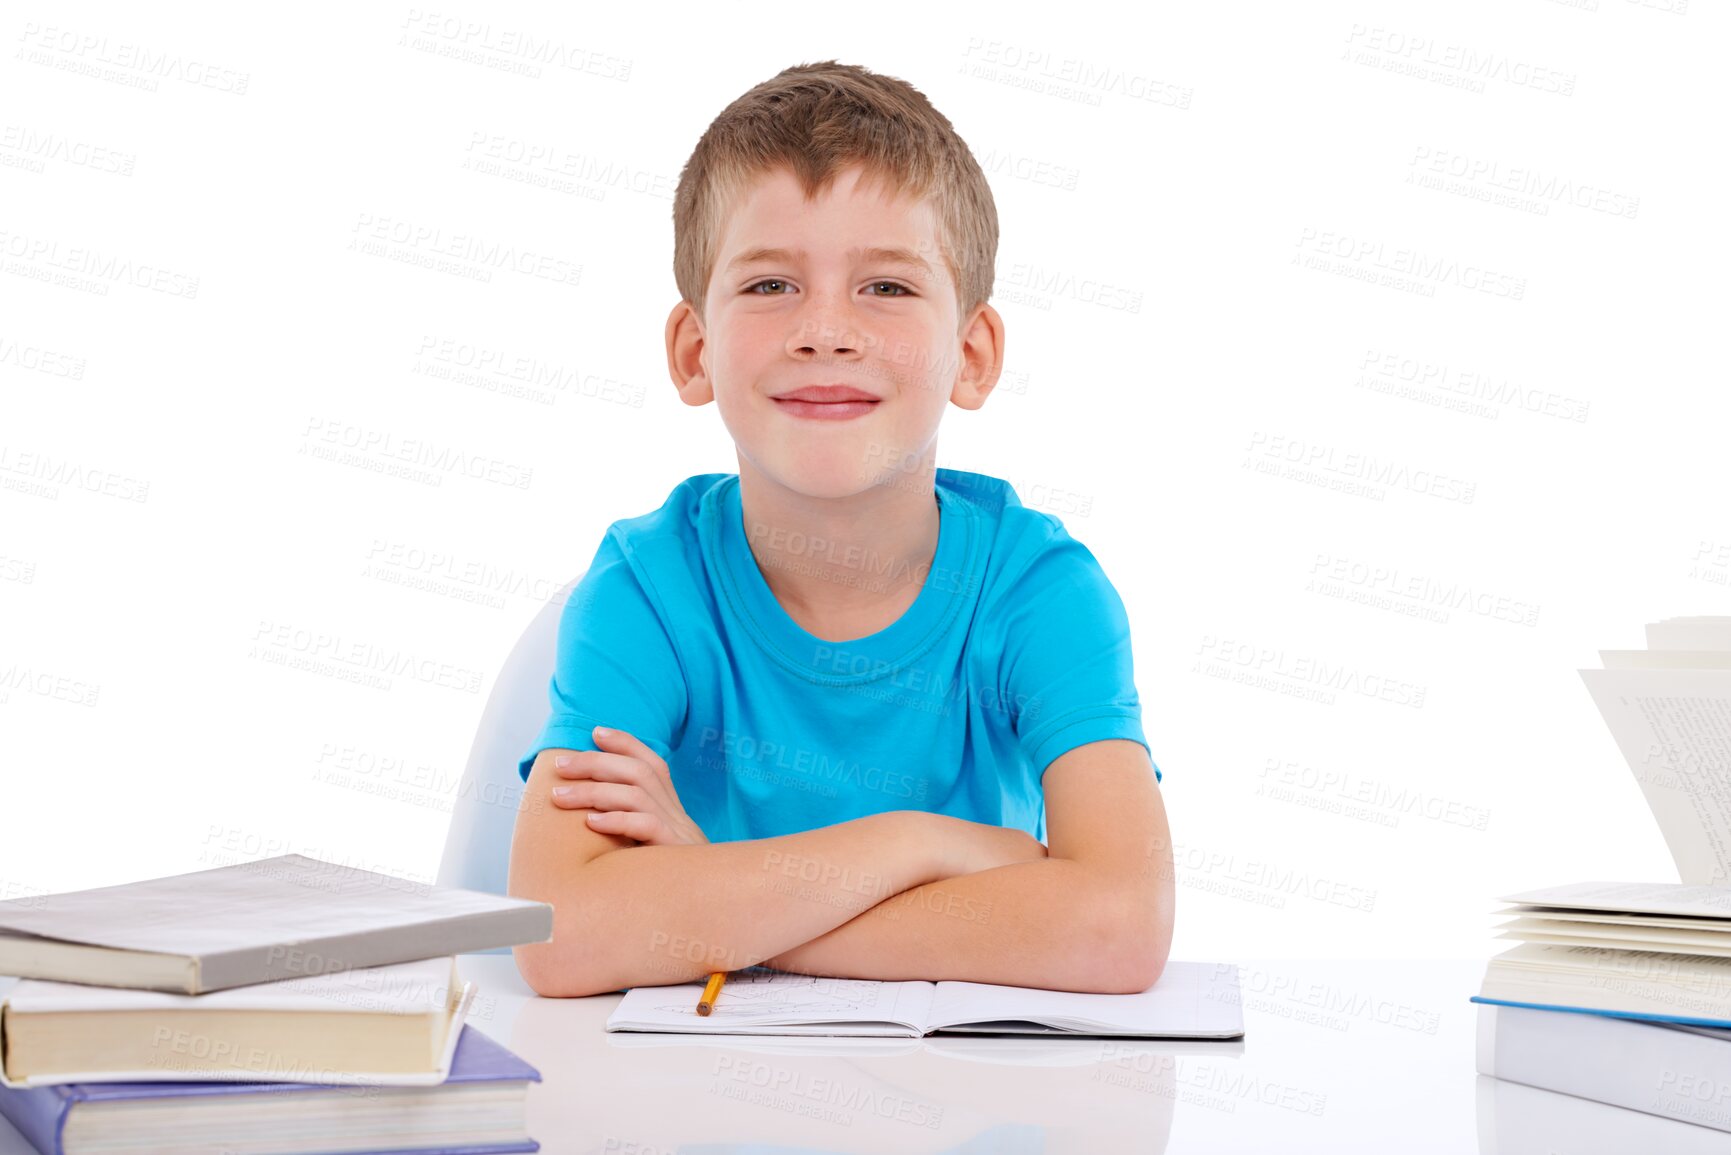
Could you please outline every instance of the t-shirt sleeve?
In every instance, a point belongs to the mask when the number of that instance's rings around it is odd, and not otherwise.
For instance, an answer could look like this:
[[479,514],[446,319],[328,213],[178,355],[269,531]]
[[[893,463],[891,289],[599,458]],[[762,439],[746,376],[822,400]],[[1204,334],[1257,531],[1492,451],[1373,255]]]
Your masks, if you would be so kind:
[[559,621],[554,672],[548,685],[550,715],[519,765],[519,776],[526,781],[536,756],[546,748],[596,750],[591,731],[597,725],[629,732],[670,761],[675,736],[683,726],[687,707],[686,681],[666,626],[630,566],[611,531],[604,538],[589,569],[568,596]]
[[[1149,749],[1142,727],[1140,702],[1134,679],[1130,626],[1123,602],[1090,550],[1058,528],[1015,585],[1006,609],[1002,667],[1005,702],[1019,743],[1041,780],[1051,762],[1073,748],[1099,740],[1130,739]],[[1157,782],[1163,775],[1154,765]]]

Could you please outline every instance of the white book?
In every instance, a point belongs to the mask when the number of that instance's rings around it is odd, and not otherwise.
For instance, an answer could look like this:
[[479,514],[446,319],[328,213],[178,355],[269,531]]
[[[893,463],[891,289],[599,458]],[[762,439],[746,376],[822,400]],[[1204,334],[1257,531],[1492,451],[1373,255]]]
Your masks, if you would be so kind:
[[69,1083],[230,1081],[353,1084],[428,1085],[444,1082],[475,988],[460,977],[454,956],[277,981],[199,995],[188,995],[27,979],[15,984],[0,1002],[0,1085],[30,1087]]
[[[1684,1029],[1663,1024],[1597,1015],[1480,1004],[1478,1011],[1475,1066],[1479,1074],[1721,1131],[1731,1131],[1731,1042],[1721,1033]],[[1690,1149],[1723,1150],[1724,1139],[1712,1147],[1700,1144]],[[1680,1150],[1667,1143],[1647,1150]],[[1558,1136],[1553,1132],[1544,1138],[1553,1143]]]
[[230,866],[100,888],[0,902],[0,975],[194,994],[345,969],[378,966],[551,940],[553,907],[546,903],[458,888],[434,886],[293,854]]
[[819,977],[756,967],[730,973],[709,1016],[699,1016],[695,1009],[706,985],[702,982],[629,988],[608,1019],[605,1030],[711,1034],[919,1037],[935,1033],[1112,1036],[1159,1038],[1231,1039],[1244,1037],[1237,969],[1233,964],[1169,961],[1157,983],[1142,993],[1100,994],[959,981],[884,981]]

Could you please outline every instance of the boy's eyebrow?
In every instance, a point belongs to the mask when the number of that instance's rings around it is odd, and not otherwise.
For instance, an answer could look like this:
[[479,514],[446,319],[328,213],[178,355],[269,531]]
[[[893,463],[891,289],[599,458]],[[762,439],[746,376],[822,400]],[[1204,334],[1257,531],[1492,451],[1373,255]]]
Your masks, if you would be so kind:
[[[888,246],[856,247],[847,250],[845,255],[872,261],[901,264],[929,272],[932,268],[916,251],[903,247]],[[731,270],[761,262],[802,261],[808,256],[806,250],[759,246],[745,250],[728,263],[727,269]]]

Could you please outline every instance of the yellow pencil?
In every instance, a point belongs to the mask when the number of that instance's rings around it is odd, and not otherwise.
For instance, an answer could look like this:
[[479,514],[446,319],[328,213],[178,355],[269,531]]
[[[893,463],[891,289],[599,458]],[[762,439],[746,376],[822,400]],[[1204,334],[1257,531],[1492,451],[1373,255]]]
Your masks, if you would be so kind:
[[712,973],[708,980],[703,993],[697,1006],[697,1013],[701,1016],[706,1016],[711,1013],[727,975],[727,971]]

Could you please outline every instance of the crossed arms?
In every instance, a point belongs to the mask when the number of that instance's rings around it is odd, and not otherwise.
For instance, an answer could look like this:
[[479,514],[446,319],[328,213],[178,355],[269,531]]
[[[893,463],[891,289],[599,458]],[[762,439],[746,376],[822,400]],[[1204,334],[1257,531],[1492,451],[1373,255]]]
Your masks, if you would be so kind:
[[924,811],[891,811],[790,835],[725,843],[650,844],[599,829],[587,809],[560,809],[545,801],[560,779],[551,760],[570,751],[548,749],[535,758],[519,811],[510,862],[508,893],[554,904],[554,940],[513,948],[520,971],[537,994],[553,997],[584,996],[635,986],[681,983],[756,964],[808,974],[871,979],[951,979],[1103,993],[1141,992],[1157,980],[1169,952],[1174,911],[1171,845],[1163,802],[1144,748],[1131,740],[1107,740],[1080,745],[1052,762],[1044,775],[1048,836],[1045,846],[1018,832]]

